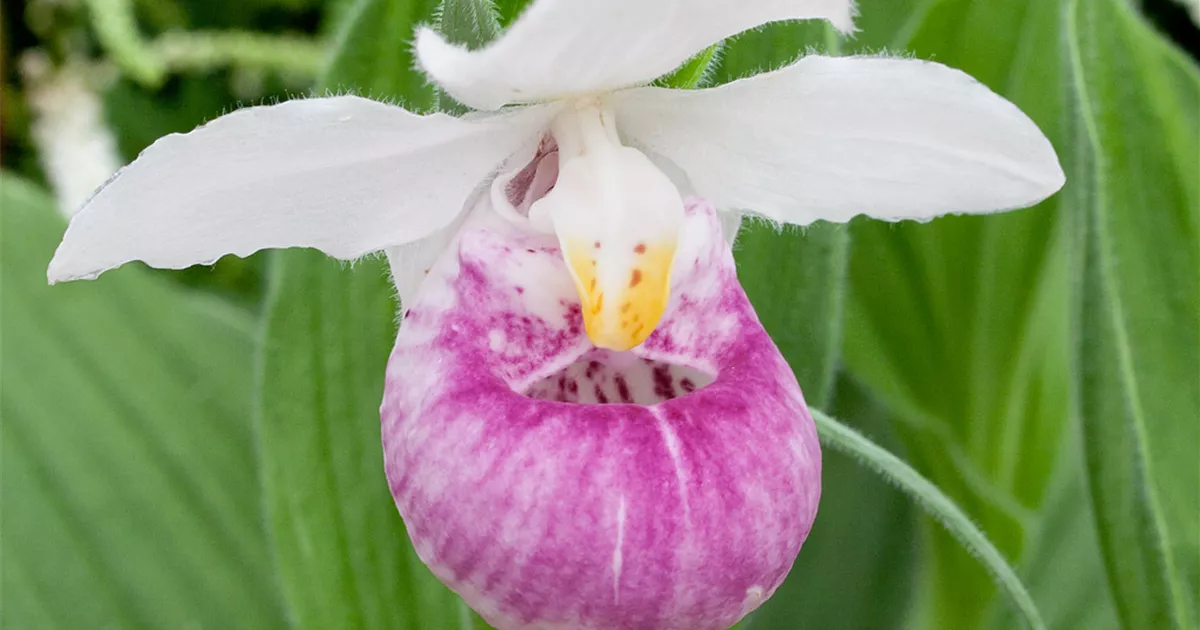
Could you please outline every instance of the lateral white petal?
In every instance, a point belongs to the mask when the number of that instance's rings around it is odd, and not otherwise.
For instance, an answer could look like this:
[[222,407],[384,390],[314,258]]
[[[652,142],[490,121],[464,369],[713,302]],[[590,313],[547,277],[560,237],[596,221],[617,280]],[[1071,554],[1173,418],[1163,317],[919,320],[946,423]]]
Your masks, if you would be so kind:
[[684,91],[642,87],[612,96],[621,132],[629,142],[673,160],[687,174],[697,193],[723,209],[748,210],[782,222],[804,225],[819,219],[844,222],[861,213],[885,220],[926,219],[948,213],[983,213],[1029,206],[1056,192],[1065,180],[1053,147],[1034,123],[1015,106],[960,71],[931,62],[877,57],[834,58],[811,56],[780,70],[706,90]]
[[388,259],[394,285],[400,299],[400,305],[404,310],[410,307],[432,269],[453,242],[469,215],[469,211],[463,211],[453,222],[418,241],[399,246],[386,248],[385,252]]
[[483,49],[472,51],[449,43],[429,28],[417,32],[416,53],[425,72],[459,101],[477,109],[495,109],[505,104],[538,101],[573,95],[596,93],[645,83],[674,69],[697,52],[727,37],[769,22],[787,19],[827,19],[842,32],[852,30],[852,0],[668,0],[536,0],[502,36]]
[[314,247],[343,260],[420,239],[452,222],[475,187],[530,136],[542,133],[554,111],[542,106],[468,121],[439,114],[424,116],[355,96],[299,100],[238,110],[191,132],[162,137],[96,192],[75,215],[47,272],[51,282],[93,277],[134,259],[167,269],[212,262],[224,254],[248,255],[263,248]]

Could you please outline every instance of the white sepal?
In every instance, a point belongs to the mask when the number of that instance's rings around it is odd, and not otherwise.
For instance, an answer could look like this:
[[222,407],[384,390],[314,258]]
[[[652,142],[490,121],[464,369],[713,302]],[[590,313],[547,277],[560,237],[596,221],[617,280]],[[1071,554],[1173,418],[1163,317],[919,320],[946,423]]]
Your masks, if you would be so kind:
[[491,110],[512,103],[525,103],[581,95],[589,95],[645,83],[667,73],[704,48],[730,36],[769,22],[788,19],[826,19],[843,32],[852,30],[853,4],[848,0],[638,0],[536,0],[502,36],[483,49],[472,51],[450,43],[428,28],[417,32],[416,53],[425,72],[457,100],[477,109]]

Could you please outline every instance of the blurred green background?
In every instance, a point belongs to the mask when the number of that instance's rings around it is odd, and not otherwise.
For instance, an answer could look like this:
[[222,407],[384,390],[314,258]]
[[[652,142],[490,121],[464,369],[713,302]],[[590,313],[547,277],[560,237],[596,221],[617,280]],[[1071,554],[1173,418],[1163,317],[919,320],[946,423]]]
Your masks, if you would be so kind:
[[[0,35],[0,412],[2,418],[1,623],[4,628],[486,628],[415,559],[388,493],[381,466],[377,408],[397,309],[381,258],[345,266],[308,251],[276,252],[170,273],[132,264],[92,282],[46,287],[44,272],[70,212],[90,190],[162,134],[182,132],[240,106],[310,94],[356,92],[420,109],[458,109],[415,72],[409,48],[414,23],[435,22],[450,38],[477,46],[518,15],[523,2],[499,0],[492,20],[461,0],[440,11],[436,0],[5,0]],[[1050,628],[1200,629],[1200,83],[1197,5],[1155,0],[860,0],[857,35],[842,39],[820,24],[777,24],[732,38],[716,54],[707,80],[718,84],[810,53],[915,55],[963,69],[1022,107],[1054,142],[1068,174],[1067,188],[1035,209],[987,217],[948,217],[925,224],[884,224],[868,220],[797,230],[747,224],[735,245],[742,280],[765,324],[796,370],[811,405],[836,416],[907,460],[962,508],[1013,565]],[[1023,624],[981,563],[907,497],[851,458],[827,450],[822,507],[814,530],[784,587],[739,627],[757,630],[803,628],[1015,628]]]

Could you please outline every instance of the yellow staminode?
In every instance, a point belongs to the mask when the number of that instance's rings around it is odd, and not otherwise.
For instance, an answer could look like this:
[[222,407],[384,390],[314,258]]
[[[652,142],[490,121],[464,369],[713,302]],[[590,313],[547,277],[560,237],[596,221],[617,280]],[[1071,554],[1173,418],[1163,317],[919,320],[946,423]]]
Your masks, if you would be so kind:
[[551,130],[558,149],[558,176],[553,189],[531,205],[529,212],[530,224],[556,234],[578,291],[587,335],[595,346],[622,352],[643,343],[658,325],[668,305],[672,264],[684,214],[683,201],[674,183],[646,156],[636,149],[622,145],[612,113],[602,100],[588,97],[569,103],[552,123]]
[[611,251],[617,244],[609,243],[607,252],[602,241],[587,242],[573,239],[566,244],[565,254],[580,296],[585,329],[593,344],[601,348],[619,351],[628,350],[640,344],[653,332],[668,305],[671,271],[675,250],[675,241],[640,242],[624,251]]

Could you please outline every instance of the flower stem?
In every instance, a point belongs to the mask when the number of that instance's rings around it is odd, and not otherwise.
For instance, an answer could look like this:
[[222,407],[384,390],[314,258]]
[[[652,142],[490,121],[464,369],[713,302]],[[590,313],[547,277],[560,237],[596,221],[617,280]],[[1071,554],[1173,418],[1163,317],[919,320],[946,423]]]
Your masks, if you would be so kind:
[[160,85],[165,78],[166,70],[165,64],[155,56],[138,30],[134,14],[132,0],[85,0],[90,15],[92,26],[102,47],[122,71],[140,83],[152,86]]
[[152,49],[171,71],[207,70],[227,65],[261,68],[316,77],[326,59],[326,48],[308,39],[292,36],[268,36],[242,31],[214,32],[185,32],[165,33],[151,44]]
[[228,65],[268,69],[316,77],[325,62],[326,48],[318,42],[300,37],[265,35],[242,31],[169,32],[153,40],[147,40],[138,29],[131,0],[85,0],[91,17],[92,26],[102,46],[112,60],[125,74],[141,84],[152,87],[160,86],[170,72],[206,70]]

